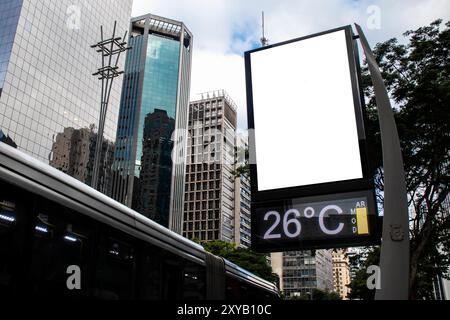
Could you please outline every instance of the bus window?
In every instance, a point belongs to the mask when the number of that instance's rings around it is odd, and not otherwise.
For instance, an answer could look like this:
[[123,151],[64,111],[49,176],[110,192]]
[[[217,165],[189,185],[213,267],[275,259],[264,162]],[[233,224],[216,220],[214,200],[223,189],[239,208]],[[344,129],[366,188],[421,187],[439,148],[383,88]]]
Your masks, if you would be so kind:
[[139,280],[139,298],[153,300],[200,300],[205,299],[206,289],[205,276],[206,274],[205,267],[192,262],[157,247],[151,246],[147,244],[143,255]]
[[10,201],[4,197],[0,197],[0,202],[0,272],[0,294],[4,294],[12,290],[12,282],[14,262],[15,258],[14,253],[14,238],[17,227],[17,221],[16,206],[15,202]]
[[147,300],[162,300],[162,278],[161,249],[154,247],[150,249],[145,248],[143,253],[139,281],[140,288],[139,289],[139,298]]
[[83,216],[60,205],[39,199],[34,233],[30,274],[30,288],[32,295],[42,296],[73,297],[87,296],[90,267],[91,247],[92,238],[95,233],[91,226],[95,225],[93,221],[87,220]]
[[183,282],[183,271],[185,260],[180,257],[168,252],[163,252],[162,257],[162,283],[164,284],[162,289],[162,299],[165,300],[172,300],[170,301],[178,300],[178,301],[182,299]]
[[190,261],[187,261],[184,268],[184,272],[183,277],[184,277],[183,286],[183,300],[204,300],[206,297],[206,283],[205,281],[206,271],[205,267],[197,264]]
[[248,287],[247,299],[250,300],[257,300],[255,299],[264,300],[265,298],[265,294],[264,290],[258,288],[252,285],[248,285],[247,287]]
[[226,289],[226,296],[227,300],[268,300],[277,299],[278,297],[276,294],[257,287],[238,279],[228,276],[226,278],[227,291]]
[[235,277],[226,276],[226,300],[236,300],[245,299],[246,297],[246,292],[247,288],[245,287],[243,282],[239,280],[234,278]]
[[117,238],[115,235],[111,237],[102,237],[99,249],[99,258],[96,275],[96,285],[93,294],[95,298],[105,300],[128,299],[133,298],[133,292],[135,261],[135,251],[133,246],[129,243]]

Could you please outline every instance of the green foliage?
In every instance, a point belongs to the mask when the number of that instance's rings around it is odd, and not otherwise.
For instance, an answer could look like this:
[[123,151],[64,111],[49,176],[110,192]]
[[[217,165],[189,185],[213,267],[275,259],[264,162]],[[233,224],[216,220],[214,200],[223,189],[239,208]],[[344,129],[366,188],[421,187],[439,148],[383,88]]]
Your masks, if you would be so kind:
[[250,166],[248,161],[249,159],[249,152],[248,148],[241,148],[235,147],[235,160],[234,165],[235,169],[231,172],[231,175],[230,180],[234,181],[236,179],[241,177],[242,176],[246,176],[247,178],[250,174]]
[[380,247],[369,247],[371,248],[361,249],[361,254],[350,257],[349,260],[351,269],[355,272],[355,275],[348,287],[350,288],[350,293],[348,296],[349,299],[354,300],[374,300],[375,294],[375,290],[369,290],[367,286],[367,280],[368,276],[367,272],[367,268],[372,265],[379,265]]
[[251,272],[264,279],[273,283],[278,283],[279,281],[278,275],[274,274],[271,267],[268,263],[265,255],[253,252],[253,250],[237,247],[233,244],[218,240],[205,242],[201,243],[205,249],[207,251],[215,255],[220,256]]
[[235,244],[234,244],[219,240],[213,240],[215,241],[201,242],[201,243],[205,250],[215,255],[228,259],[227,257],[233,252],[237,249],[236,248]]
[[317,289],[313,289],[312,294],[312,300],[342,300],[340,296],[335,292],[330,292],[324,291]]
[[[409,206],[412,212],[410,223],[411,255],[410,298],[432,298],[431,289],[432,279],[437,275],[448,275],[450,249],[448,236],[450,228],[448,208],[449,191],[450,141],[450,21],[443,26],[440,19],[414,31],[407,31],[404,35],[409,38],[409,43],[404,45],[393,39],[376,45],[374,52],[387,88],[395,104],[394,109],[403,155],[407,186]],[[363,66],[363,85],[367,102],[369,155],[377,189],[377,198],[383,200],[383,175],[381,146],[375,98],[367,66]]]

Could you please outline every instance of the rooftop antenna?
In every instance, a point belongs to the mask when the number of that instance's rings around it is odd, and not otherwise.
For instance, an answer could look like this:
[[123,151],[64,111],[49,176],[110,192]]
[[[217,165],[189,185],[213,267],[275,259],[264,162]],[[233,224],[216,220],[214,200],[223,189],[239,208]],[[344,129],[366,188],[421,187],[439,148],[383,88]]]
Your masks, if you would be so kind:
[[262,38],[260,40],[262,48],[263,47],[268,45],[268,40],[265,36],[265,32],[264,17],[264,11],[262,11]]

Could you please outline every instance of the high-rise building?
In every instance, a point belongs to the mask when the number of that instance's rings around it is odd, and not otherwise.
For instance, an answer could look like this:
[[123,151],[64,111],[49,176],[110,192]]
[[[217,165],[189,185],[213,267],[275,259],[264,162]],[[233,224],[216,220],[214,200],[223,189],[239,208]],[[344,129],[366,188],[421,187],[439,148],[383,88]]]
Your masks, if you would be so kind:
[[19,20],[22,7],[23,0],[0,0],[0,61],[0,98],[1,96],[3,87],[6,75],[8,68],[9,62]]
[[[64,128],[63,132],[57,134],[52,147],[52,156],[50,159],[50,165],[91,186],[93,170],[95,149],[97,141],[97,133],[94,131],[95,125],[92,125],[88,128],[75,129],[73,128]],[[111,169],[115,144],[107,140],[103,140],[100,155],[100,169],[99,173],[98,190],[102,192],[106,193],[106,187],[110,184],[109,180],[111,176]]]
[[228,242],[235,242],[235,186],[234,171],[236,120],[237,116],[235,104],[224,91],[204,93],[202,99],[190,103],[189,114],[189,132],[185,192],[183,231],[184,236],[191,239],[195,238],[201,240],[222,240]]
[[280,276],[280,288],[287,297],[294,298],[292,297],[308,296],[313,299],[313,289],[317,289],[329,292],[333,291],[333,271],[331,250],[318,250],[314,251],[292,251],[280,253],[272,253],[271,258],[272,269]]
[[350,289],[348,286],[350,283],[350,270],[349,259],[346,250],[342,249],[332,250],[333,274],[333,279],[334,291],[340,295],[343,299],[347,299],[348,294],[350,293]]
[[[105,37],[112,34],[115,20],[117,23],[116,34],[123,35],[128,28],[132,5],[132,0],[92,0],[88,1],[76,0],[0,0],[0,129],[18,148],[45,162],[55,164],[64,158],[61,148],[56,155],[53,146],[58,145],[62,135],[70,128],[81,132],[92,124],[98,124],[100,115],[101,82],[92,75],[102,63],[98,53],[90,46],[100,41],[100,27],[103,26]],[[116,133],[122,78],[117,78],[112,87],[104,135],[105,140],[114,141]],[[78,168],[66,168],[76,162],[66,162],[63,166],[67,172],[76,172]],[[74,155],[75,150],[65,149],[67,159]],[[125,56],[119,60],[119,66],[123,66]],[[79,147],[80,143],[70,144]],[[87,175],[83,172],[78,177]]]
[[441,276],[438,275],[433,278],[433,295],[435,300],[449,300],[448,295],[448,289],[449,281],[445,278]]
[[[450,300],[450,280],[443,275],[437,275],[433,280],[433,284],[434,298],[437,300]],[[450,194],[447,195],[441,206],[441,211],[440,209],[439,215],[443,220],[449,214],[450,210]],[[438,250],[442,250],[442,248],[438,248]]]
[[[237,172],[238,174],[235,181],[235,243],[239,246],[245,248],[250,248],[251,244],[251,213],[250,209],[251,203],[251,190],[249,174],[245,172]],[[245,166],[245,160],[246,150],[248,150],[248,143],[247,136],[236,134],[236,168]]]
[[2,142],[11,146],[15,148],[17,148],[17,146],[13,140],[8,136],[4,134],[2,130],[0,128],[0,142]]
[[187,120],[189,100],[190,78],[193,38],[190,32],[183,23],[149,14],[131,20],[130,36],[128,42],[132,49],[127,53],[123,86],[118,123],[116,146],[113,165],[113,177],[109,193],[115,199],[131,207],[142,214],[181,234],[185,173],[185,152],[187,140]]

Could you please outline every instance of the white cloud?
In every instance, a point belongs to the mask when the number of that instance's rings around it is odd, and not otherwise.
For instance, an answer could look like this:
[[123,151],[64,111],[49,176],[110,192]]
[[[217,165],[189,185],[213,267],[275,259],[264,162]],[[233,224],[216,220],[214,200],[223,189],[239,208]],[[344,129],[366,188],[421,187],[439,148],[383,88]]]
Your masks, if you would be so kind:
[[194,50],[192,66],[191,93],[191,101],[195,100],[200,98],[198,94],[214,90],[225,89],[229,95],[238,106],[238,119],[240,127],[246,127],[245,92],[245,83],[244,62],[241,56],[233,53],[226,54],[200,49]]
[[[277,42],[345,25],[356,23],[361,25],[372,45],[393,37],[401,38],[404,31],[426,25],[438,18],[450,21],[450,0],[324,0],[319,1],[295,0],[180,0],[134,0],[133,16],[151,13],[184,22],[194,35],[194,52],[192,72],[192,99],[198,93],[219,89],[225,89],[239,106],[239,124],[241,128],[246,125],[244,67],[242,52],[249,49],[252,43],[258,42],[261,35],[260,23],[261,11],[265,10],[266,22],[266,34],[272,44]],[[366,9],[372,5],[378,6],[380,10],[380,29],[367,29],[368,14]]]

